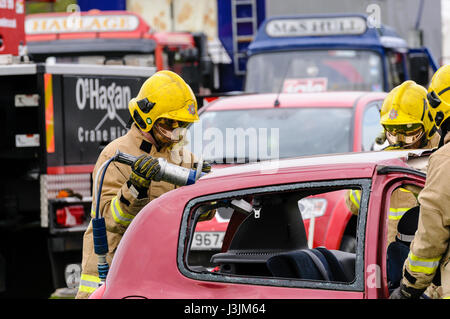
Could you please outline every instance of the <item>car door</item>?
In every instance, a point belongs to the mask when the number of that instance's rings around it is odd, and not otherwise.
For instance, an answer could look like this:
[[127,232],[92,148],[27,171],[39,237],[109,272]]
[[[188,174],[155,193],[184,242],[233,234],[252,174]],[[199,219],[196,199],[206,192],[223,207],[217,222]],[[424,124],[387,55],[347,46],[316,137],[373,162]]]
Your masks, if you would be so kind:
[[[394,165],[379,165],[373,178],[371,201],[368,208],[365,250],[366,254],[366,289],[368,298],[387,298],[392,291],[399,286],[399,281],[402,276],[403,263],[409,251],[409,244],[417,227],[417,215],[419,205],[417,197],[424,185],[426,176],[424,172],[416,169]],[[405,231],[404,227],[397,229],[399,224],[407,225],[407,239],[398,240],[398,236],[392,242],[389,238],[390,232],[394,231],[400,233]],[[416,201],[404,200],[405,196],[416,198]],[[403,198],[398,206],[399,193]]]
[[[372,182],[370,178],[352,179],[333,179],[329,180],[323,181],[269,186],[214,194],[193,199],[186,206],[182,220],[177,258],[178,268],[185,277],[194,280],[187,283],[186,290],[200,298],[294,298],[365,298],[365,245],[366,219]],[[359,190],[361,194],[361,208],[356,225],[358,235],[356,253],[351,253],[333,249],[313,249],[308,239],[314,218],[318,218],[331,202],[326,202],[329,194],[344,193],[350,190]],[[234,209],[220,251],[200,258],[194,248],[196,239],[195,235],[203,222],[200,216],[205,216],[205,212],[225,207]],[[317,258],[311,257],[312,252],[324,263],[317,263]],[[304,226],[307,219],[309,230]],[[328,175],[334,176],[331,170]]]

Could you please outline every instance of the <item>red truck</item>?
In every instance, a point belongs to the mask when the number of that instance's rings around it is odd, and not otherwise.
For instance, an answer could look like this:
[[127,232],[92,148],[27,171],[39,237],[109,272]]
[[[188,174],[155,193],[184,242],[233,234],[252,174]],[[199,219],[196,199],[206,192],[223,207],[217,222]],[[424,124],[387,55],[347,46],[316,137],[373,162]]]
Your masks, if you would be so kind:
[[[391,286],[387,263],[397,256],[387,254],[387,220],[391,194],[397,188],[406,187],[419,193],[425,183],[425,175],[420,169],[428,163],[427,151],[389,151],[353,153],[304,157],[276,161],[247,164],[214,170],[191,185],[169,192],[149,203],[135,218],[124,235],[113,260],[105,283],[98,288],[90,298],[96,299],[123,298],[176,299],[189,299],[193,297],[200,299],[299,299],[303,298],[336,299],[367,299],[388,298]],[[354,229],[357,236],[356,251],[352,253],[322,246],[314,249],[308,247],[307,228],[302,217],[301,200],[349,189],[361,190],[361,207]],[[207,210],[221,207],[231,208],[233,212],[221,251],[212,256],[210,266],[205,266],[191,258],[195,232],[200,226],[199,216]]]
[[24,20],[25,18],[25,5],[24,0],[19,0],[15,1],[4,1],[0,2],[0,15],[1,19],[0,26],[0,55],[18,56],[22,54],[25,46]]
[[91,10],[86,12],[31,14],[26,16],[25,23],[25,30],[28,53],[34,62],[44,62],[50,57],[61,63],[123,64],[137,66],[155,67],[159,70],[168,69],[178,73],[185,79],[196,93],[202,93],[213,88],[213,66],[207,50],[206,36],[202,33],[176,32],[155,32],[138,14],[126,11],[107,11]]

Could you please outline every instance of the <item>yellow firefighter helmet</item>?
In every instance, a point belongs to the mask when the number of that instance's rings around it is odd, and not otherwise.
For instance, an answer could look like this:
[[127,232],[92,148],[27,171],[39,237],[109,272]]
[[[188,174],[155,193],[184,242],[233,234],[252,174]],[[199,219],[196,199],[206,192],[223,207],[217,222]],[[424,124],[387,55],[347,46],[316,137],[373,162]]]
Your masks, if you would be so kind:
[[189,85],[178,75],[172,71],[164,70],[156,73],[146,80],[143,84],[138,94],[135,98],[131,99],[128,105],[129,111],[134,121],[142,131],[146,132],[150,131],[156,121],[161,118],[190,123],[198,121],[198,108],[196,98]]
[[432,115],[437,127],[440,128],[442,124],[450,115],[450,64],[441,67],[436,71],[431,80],[431,83],[429,87],[427,96],[430,107],[430,111]]
[[412,145],[420,139],[424,138],[428,140],[433,136],[436,130],[430,109],[427,102],[427,92],[425,88],[415,83],[414,81],[408,80],[393,89],[386,97],[383,103],[380,113],[380,122],[386,131],[386,135],[391,145],[401,142],[407,145]]

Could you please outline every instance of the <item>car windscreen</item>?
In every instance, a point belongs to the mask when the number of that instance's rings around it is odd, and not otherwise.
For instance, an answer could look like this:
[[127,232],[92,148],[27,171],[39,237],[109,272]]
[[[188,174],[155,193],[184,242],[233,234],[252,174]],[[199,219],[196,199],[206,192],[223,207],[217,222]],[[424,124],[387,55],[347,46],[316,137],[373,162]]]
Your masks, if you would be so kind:
[[380,56],[375,52],[362,50],[310,50],[306,51],[289,51],[257,54],[248,58],[245,91],[257,93],[280,92],[293,93],[308,92],[356,90],[367,91],[382,91],[383,87],[382,61]]
[[190,126],[186,135],[189,149],[197,155],[202,155],[203,159],[217,163],[236,163],[251,162],[262,160],[322,154],[348,152],[352,150],[351,140],[352,128],[352,108],[347,108],[325,107],[321,108],[282,108],[260,109],[246,109],[203,112],[200,116],[200,121]]

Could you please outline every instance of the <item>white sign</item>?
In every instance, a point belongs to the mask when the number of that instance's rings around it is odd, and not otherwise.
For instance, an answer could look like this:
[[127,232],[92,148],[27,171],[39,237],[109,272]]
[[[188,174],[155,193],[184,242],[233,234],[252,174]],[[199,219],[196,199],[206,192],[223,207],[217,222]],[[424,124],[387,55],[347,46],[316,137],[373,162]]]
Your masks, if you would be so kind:
[[14,0],[0,0],[0,9],[12,9],[10,10],[14,9]]
[[219,249],[222,247],[223,241],[225,234],[225,232],[195,232],[192,243],[191,250],[210,250]]
[[15,146],[18,147],[38,147],[40,144],[40,138],[39,134],[19,134],[15,135]]
[[[131,98],[131,87],[118,85],[114,82],[105,85],[101,85],[99,79],[85,78],[79,78],[76,83],[75,94],[76,105],[80,111],[86,110],[89,111],[101,110],[106,112],[104,116],[94,129],[87,129],[81,126],[77,129],[78,140],[80,143],[89,142],[100,142],[114,139],[126,133],[126,124],[116,110],[126,110],[128,107],[128,102]],[[112,120],[117,119],[122,125],[122,127],[119,126],[101,130],[102,124],[108,119]]]
[[15,106],[18,107],[31,107],[38,106],[39,104],[39,95],[37,94],[16,94],[15,97]]
[[136,30],[139,25],[139,20],[137,16],[133,15],[81,15],[76,17],[69,15],[65,16],[28,17],[26,17],[25,24],[25,33],[30,35],[37,34],[65,33],[84,32],[108,32],[131,31]]
[[7,28],[16,28],[17,26],[16,19],[0,18],[0,27]]
[[309,18],[305,19],[301,18],[295,19],[277,19],[269,21],[266,26],[266,32],[268,36],[275,37],[290,37],[313,36],[344,35],[354,35],[363,34],[366,30],[367,25],[365,19],[361,17],[338,17],[334,18]]
[[327,78],[305,78],[301,79],[286,79],[283,84],[283,93],[310,93],[323,92],[327,90],[327,82],[328,82]]

